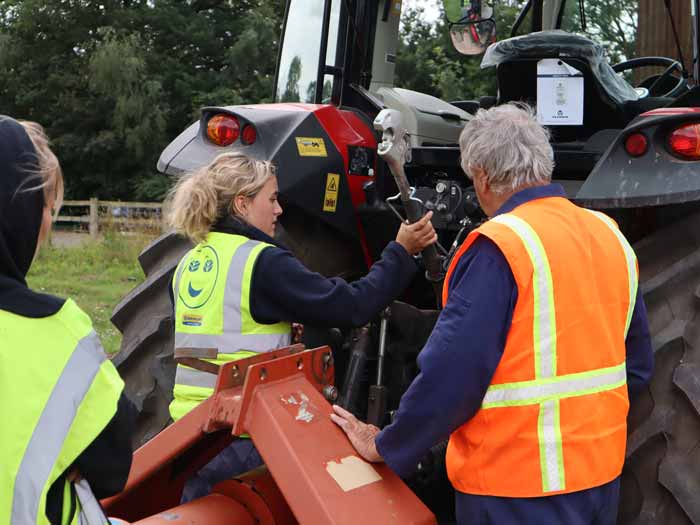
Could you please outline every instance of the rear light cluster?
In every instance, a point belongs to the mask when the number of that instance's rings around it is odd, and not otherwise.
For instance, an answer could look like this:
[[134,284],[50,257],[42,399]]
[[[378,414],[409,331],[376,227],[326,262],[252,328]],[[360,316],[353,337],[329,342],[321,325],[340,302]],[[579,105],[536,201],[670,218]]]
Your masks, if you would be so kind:
[[257,132],[255,128],[252,124],[244,124],[242,131],[238,118],[229,114],[216,114],[207,121],[207,136],[213,143],[219,146],[229,146],[241,137],[241,142],[245,145],[251,145],[257,140]]
[[638,157],[643,155],[647,152],[648,148],[648,140],[645,134],[637,132],[638,133],[633,133],[626,138],[625,143],[625,149],[630,156],[634,157]]
[[700,160],[700,123],[692,123],[680,127],[671,132],[668,137],[668,145],[671,151],[682,158],[690,160]]
[[[700,123],[690,123],[678,127],[670,132],[667,137],[667,145],[670,152],[679,157],[686,160],[700,160]],[[646,134],[639,132],[634,132],[626,137],[624,144],[626,152],[632,157],[639,157],[645,154],[649,148],[649,140]]]

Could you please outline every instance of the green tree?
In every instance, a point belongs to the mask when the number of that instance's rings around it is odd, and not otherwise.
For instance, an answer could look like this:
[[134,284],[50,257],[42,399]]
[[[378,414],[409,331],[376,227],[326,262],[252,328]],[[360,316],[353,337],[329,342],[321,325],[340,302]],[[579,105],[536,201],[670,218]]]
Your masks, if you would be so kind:
[[46,126],[65,171],[69,196],[133,199],[159,199],[172,181],[156,173],[155,165],[162,148],[196,118],[202,105],[270,102],[282,12],[276,0],[103,0],[99,2],[54,0],[3,0],[0,4],[0,113],[35,120]]
[[[445,100],[461,100],[476,99],[484,95],[496,95],[495,68],[480,69],[481,56],[471,57],[459,54],[453,47],[449,32],[449,24],[444,16],[433,23],[426,21],[423,8],[408,9],[403,16],[397,55],[396,76],[396,85],[432,95]],[[498,3],[495,13],[498,39],[502,39],[507,37],[519,9],[518,5]]]
[[613,63],[621,62],[635,56],[638,18],[638,0],[619,0],[615,2],[610,2],[606,0],[585,0],[585,15],[582,21],[581,13],[578,2],[568,2],[563,23],[564,29],[568,31],[585,34],[598,43],[604,46],[609,60]]
[[299,56],[295,56],[292,60],[290,64],[286,82],[285,89],[281,97],[281,102],[300,102],[301,100],[299,90],[299,82],[301,78],[302,68],[301,60]]

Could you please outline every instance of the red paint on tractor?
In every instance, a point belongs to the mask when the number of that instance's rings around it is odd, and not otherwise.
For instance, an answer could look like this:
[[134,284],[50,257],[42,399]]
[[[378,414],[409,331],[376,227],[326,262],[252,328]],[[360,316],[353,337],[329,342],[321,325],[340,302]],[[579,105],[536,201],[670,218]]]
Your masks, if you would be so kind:
[[[349,188],[354,209],[366,201],[362,186],[374,178],[349,173],[349,146],[360,146],[369,148],[376,151],[377,143],[373,130],[352,111],[340,110],[332,105],[322,105],[314,113],[323,128],[331,139],[343,158],[345,171],[345,179]],[[366,262],[369,268],[373,262],[370,253],[363,228],[359,216],[356,212],[356,221]]]
[[700,107],[675,107],[673,108],[660,108],[649,111],[644,113],[640,115],[641,117],[660,116],[682,115],[700,113]]
[[[349,155],[348,146],[360,146],[369,148],[376,151],[377,143],[374,131],[352,111],[340,110],[335,106],[300,103],[276,103],[251,106],[241,106],[249,109],[262,110],[309,112],[314,114],[342,157],[344,162],[345,180],[349,189],[354,209],[366,201],[362,186],[373,177],[370,177],[349,173]],[[369,269],[373,261],[368,246],[365,233],[358,215],[356,214],[356,222],[366,263]],[[376,165],[372,167],[376,170]]]

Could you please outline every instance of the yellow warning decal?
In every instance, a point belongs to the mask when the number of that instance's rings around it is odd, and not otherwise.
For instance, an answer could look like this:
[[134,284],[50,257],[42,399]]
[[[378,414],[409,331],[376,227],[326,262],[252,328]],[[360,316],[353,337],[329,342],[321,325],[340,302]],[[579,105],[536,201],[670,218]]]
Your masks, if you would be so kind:
[[402,0],[394,0],[392,1],[394,14],[399,15],[401,14],[402,4]]
[[326,186],[324,200],[323,211],[328,212],[336,212],[338,192],[340,180],[340,175],[329,173],[327,176]]
[[298,150],[300,156],[327,157],[327,153],[324,141],[322,138],[296,137],[296,142]]

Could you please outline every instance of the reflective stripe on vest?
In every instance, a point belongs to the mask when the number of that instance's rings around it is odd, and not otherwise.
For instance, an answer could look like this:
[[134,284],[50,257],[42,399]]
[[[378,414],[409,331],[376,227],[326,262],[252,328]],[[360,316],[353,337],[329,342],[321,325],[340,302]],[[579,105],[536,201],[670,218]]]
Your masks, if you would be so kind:
[[[624,362],[614,367],[581,373],[557,376],[556,352],[557,348],[556,321],[552,276],[548,258],[539,236],[527,222],[514,215],[505,214],[494,217],[492,221],[510,228],[521,240],[529,256],[533,269],[532,279],[534,303],[533,325],[536,380],[493,385],[489,386],[482,404],[482,409],[488,409],[509,406],[539,405],[538,434],[543,493],[566,490],[559,411],[559,400],[565,397],[579,396],[616,389],[626,383],[626,370]],[[634,286],[630,284],[631,299],[627,316],[627,329],[631,318],[636,294],[636,265],[634,255],[626,241],[618,231],[616,235],[625,253],[631,283],[634,276]],[[618,230],[612,223],[603,220],[614,231]]]
[[50,474],[59,457],[66,437],[74,421],[75,414],[89,390],[93,381],[106,357],[97,336],[94,331],[79,341],[58,379],[35,427],[20,464],[15,480],[12,508],[12,524],[35,523],[39,522],[39,513],[44,513],[44,509],[38,509],[41,498],[41,490],[46,484]]
[[[289,339],[278,333],[266,334],[267,333],[242,334],[241,302],[243,298],[244,278],[244,269],[251,253],[255,247],[265,243],[249,240],[236,249],[229,266],[223,304],[223,334],[195,334],[176,331],[175,336],[175,348],[216,348],[220,354],[234,354],[241,350],[259,353],[267,351],[288,343]],[[185,265],[181,264],[178,270],[174,287],[176,292],[180,289],[183,270]]]
[[78,512],[78,525],[109,525],[109,521],[105,515],[87,480],[82,478],[74,484],[75,490],[79,505]]
[[178,365],[176,369],[175,384],[181,385],[213,389],[215,387],[217,376],[211,373],[204,373],[186,366]]
[[[291,339],[291,323],[262,324],[255,322],[250,312],[250,289],[254,264],[261,251],[270,245],[237,235],[212,232],[207,239],[184,257],[177,269],[173,284],[174,295],[177,299],[176,309],[175,348],[217,349],[217,358],[204,360],[217,364],[240,359],[288,345]],[[216,382],[216,375],[177,364],[175,381],[174,399],[170,407],[171,416],[177,420],[211,394]],[[210,299],[200,300],[208,293]],[[219,267],[220,263],[227,266]]]
[[609,227],[620,243],[625,254],[625,258],[627,263],[628,275],[628,282],[630,297],[630,305],[628,312],[625,328],[625,337],[628,333],[636,301],[638,286],[638,272],[635,253],[627,240],[622,234],[618,227],[614,223],[611,218],[604,214],[593,210],[586,210],[601,220],[605,225]]

